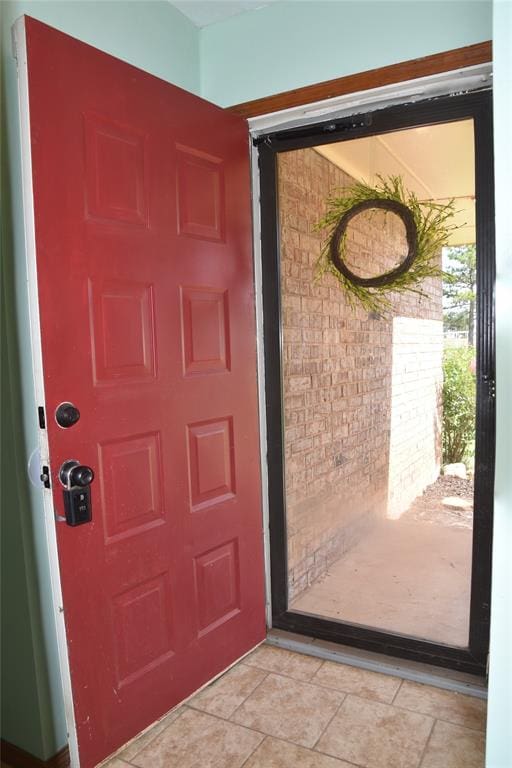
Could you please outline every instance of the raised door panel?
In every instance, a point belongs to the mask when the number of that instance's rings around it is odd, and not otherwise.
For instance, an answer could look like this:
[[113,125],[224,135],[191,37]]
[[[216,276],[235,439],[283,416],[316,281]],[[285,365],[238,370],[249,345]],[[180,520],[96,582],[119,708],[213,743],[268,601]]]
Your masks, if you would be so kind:
[[[58,523],[58,545],[78,739],[83,768],[92,767],[241,656],[264,637],[264,616],[254,315],[247,129],[244,122],[162,81],[33,20],[27,19],[33,176],[44,373],[55,511],[62,514],[62,490],[56,474],[63,460],[75,457],[94,468],[92,523],[73,528]],[[70,430],[59,429],[52,416],[58,404],[68,399],[80,408],[81,420]]]

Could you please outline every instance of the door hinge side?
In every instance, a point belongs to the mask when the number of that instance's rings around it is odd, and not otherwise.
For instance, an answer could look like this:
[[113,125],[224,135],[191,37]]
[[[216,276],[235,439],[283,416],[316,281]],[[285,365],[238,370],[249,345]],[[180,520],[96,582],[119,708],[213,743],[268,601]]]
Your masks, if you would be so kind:
[[38,409],[38,417],[39,425],[40,429],[46,429],[46,426],[45,411],[43,406],[39,406]]
[[41,473],[40,478],[42,483],[45,488],[49,489],[51,488],[50,471],[48,466],[47,465],[43,465],[41,469]]
[[496,382],[495,378],[493,374],[484,374],[482,377],[483,382],[486,384],[488,392],[488,396],[490,400],[496,400]]

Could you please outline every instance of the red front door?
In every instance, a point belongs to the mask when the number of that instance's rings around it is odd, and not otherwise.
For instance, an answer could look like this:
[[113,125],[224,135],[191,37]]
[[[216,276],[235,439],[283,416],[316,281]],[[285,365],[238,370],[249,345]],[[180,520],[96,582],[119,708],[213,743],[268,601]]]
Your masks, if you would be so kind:
[[[95,470],[91,486],[92,522],[74,526],[56,522],[66,626],[81,766],[93,766],[261,641],[265,632],[258,434],[248,132],[246,122],[196,97],[32,19],[26,18],[31,140],[38,281],[46,409],[55,513],[64,515],[63,488],[57,476],[62,463],[73,458]],[[58,427],[54,413],[62,402],[71,402],[80,412],[80,420],[71,427]]]

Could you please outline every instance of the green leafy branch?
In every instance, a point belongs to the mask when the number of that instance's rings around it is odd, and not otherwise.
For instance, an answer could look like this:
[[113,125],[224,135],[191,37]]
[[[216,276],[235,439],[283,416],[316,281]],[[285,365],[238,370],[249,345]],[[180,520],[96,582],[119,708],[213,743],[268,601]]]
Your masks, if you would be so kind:
[[[415,194],[405,189],[401,177],[393,175],[386,179],[378,174],[379,184],[371,186],[363,182],[357,182],[349,188],[341,190],[340,196],[331,196],[327,201],[327,212],[314,228],[318,230],[326,230],[326,237],[315,270],[315,279],[319,280],[327,273],[332,274],[346,291],[349,304],[354,307],[360,304],[368,311],[384,313],[393,307],[387,293],[409,291],[422,296],[426,296],[421,287],[424,280],[431,277],[443,277],[444,273],[439,264],[439,252],[448,242],[451,232],[458,227],[450,222],[455,212],[453,199],[444,205],[429,201],[419,201]],[[366,287],[355,284],[341,273],[332,262],[330,255],[330,241],[341,217],[355,205],[371,199],[388,199],[400,202],[408,207],[412,213],[417,229],[417,254],[410,268],[391,283],[380,287]],[[346,254],[347,241],[346,233],[340,244],[340,255],[343,260]]]

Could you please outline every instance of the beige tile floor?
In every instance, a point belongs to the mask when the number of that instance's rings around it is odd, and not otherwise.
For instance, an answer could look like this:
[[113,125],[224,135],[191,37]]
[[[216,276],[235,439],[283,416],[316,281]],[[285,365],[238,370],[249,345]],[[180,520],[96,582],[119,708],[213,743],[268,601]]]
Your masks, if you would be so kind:
[[160,721],[107,763],[108,768],[301,768],[477,768],[484,767],[485,702],[479,699],[377,673],[314,658],[264,644],[216,681]]

